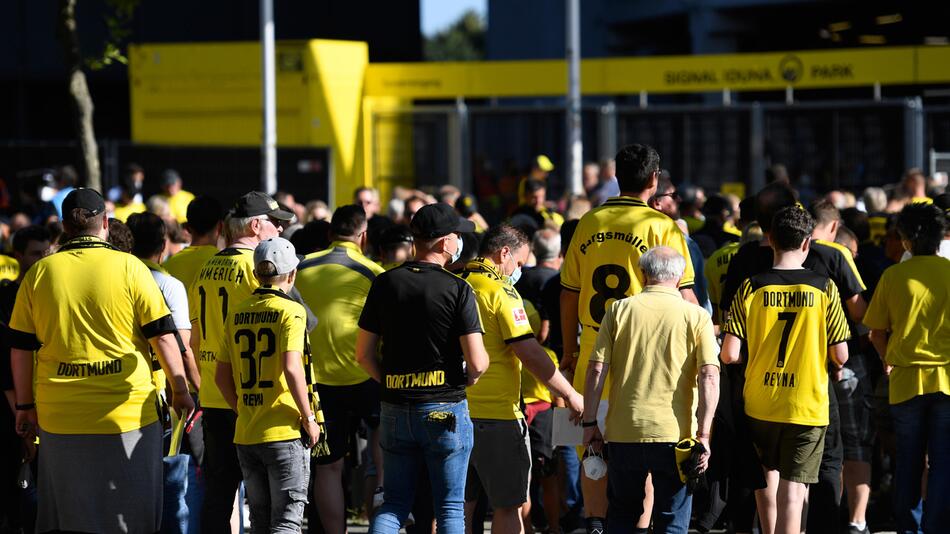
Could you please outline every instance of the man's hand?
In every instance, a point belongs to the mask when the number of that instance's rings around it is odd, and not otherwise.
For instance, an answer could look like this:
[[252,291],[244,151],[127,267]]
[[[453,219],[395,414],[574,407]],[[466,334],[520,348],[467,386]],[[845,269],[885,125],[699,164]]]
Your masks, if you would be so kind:
[[178,416],[186,419],[190,417],[195,408],[195,404],[191,395],[187,389],[173,392],[171,405],[175,410]]
[[570,419],[576,423],[580,422],[584,409],[584,397],[575,391],[565,399],[566,405],[571,411]]
[[16,431],[19,436],[28,439],[32,439],[37,435],[38,425],[37,413],[35,407],[28,410],[16,410]]
[[37,449],[37,445],[35,437],[23,438],[23,444],[22,453],[24,462],[32,462],[36,457]]
[[311,449],[318,443],[320,435],[320,426],[314,421],[303,420],[302,427],[309,440],[307,444],[307,449]]
[[704,437],[697,436],[696,438],[704,447],[706,452],[705,452],[700,456],[699,461],[697,465],[700,473],[704,472],[708,469],[709,461],[711,455],[710,440],[709,436],[702,436]]
[[600,453],[604,443],[604,439],[600,431],[599,426],[584,428],[583,446],[587,447],[591,447],[595,453]]

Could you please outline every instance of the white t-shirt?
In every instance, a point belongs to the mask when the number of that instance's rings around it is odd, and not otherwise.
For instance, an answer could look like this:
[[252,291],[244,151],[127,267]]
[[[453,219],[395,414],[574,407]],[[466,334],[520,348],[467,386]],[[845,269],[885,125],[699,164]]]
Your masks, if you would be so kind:
[[151,270],[152,275],[159,287],[165,299],[167,305],[170,311],[175,325],[178,330],[191,330],[192,327],[189,316],[189,310],[186,290],[182,282],[170,275],[159,271]]

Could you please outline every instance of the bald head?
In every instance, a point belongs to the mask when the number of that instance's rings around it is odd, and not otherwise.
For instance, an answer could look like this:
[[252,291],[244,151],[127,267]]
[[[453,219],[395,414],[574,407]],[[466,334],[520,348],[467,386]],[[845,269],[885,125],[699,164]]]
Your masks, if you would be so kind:
[[686,263],[685,258],[675,250],[666,246],[658,246],[649,250],[640,258],[639,265],[648,285],[662,285],[676,287],[684,274]]

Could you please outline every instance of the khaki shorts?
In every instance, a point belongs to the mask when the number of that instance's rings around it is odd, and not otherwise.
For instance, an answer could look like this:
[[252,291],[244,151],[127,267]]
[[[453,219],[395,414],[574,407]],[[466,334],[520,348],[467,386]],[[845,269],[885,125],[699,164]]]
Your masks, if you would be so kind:
[[826,426],[819,427],[763,421],[749,417],[748,421],[752,439],[763,466],[769,470],[778,470],[781,478],[789,481],[810,484],[818,483],[818,475],[824,448]]

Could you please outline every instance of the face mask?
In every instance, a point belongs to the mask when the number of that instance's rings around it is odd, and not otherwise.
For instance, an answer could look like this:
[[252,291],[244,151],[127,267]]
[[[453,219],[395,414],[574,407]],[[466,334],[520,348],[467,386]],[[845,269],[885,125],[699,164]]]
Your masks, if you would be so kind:
[[449,264],[457,262],[460,258],[463,250],[464,242],[460,236],[456,236],[457,242],[457,251],[453,254]]
[[507,277],[509,284],[513,286],[519,281],[522,274],[522,270],[521,267],[516,265],[516,267],[512,273]]
[[508,281],[513,287],[520,279],[522,274],[522,270],[520,266],[515,269],[515,270],[512,274],[508,276]]
[[589,446],[588,450],[589,454],[584,460],[583,463],[584,472],[588,479],[596,481],[602,479],[607,473],[607,465],[602,456],[593,452],[593,451]]

